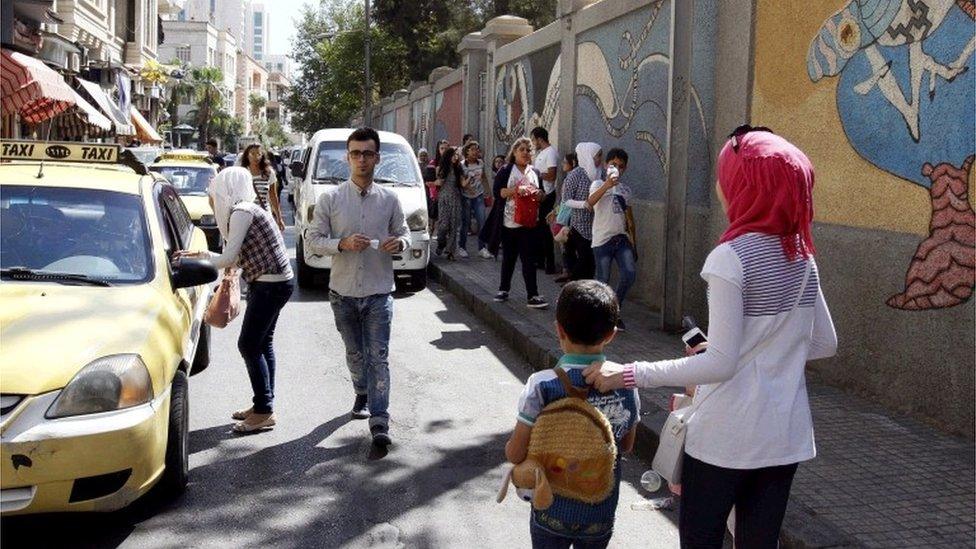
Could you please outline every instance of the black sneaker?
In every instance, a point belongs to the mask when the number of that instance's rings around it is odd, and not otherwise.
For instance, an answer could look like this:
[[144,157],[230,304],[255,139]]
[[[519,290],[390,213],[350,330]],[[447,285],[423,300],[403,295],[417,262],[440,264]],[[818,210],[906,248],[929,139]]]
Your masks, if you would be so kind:
[[366,419],[370,417],[370,414],[367,403],[367,395],[361,395],[357,394],[351,413],[352,419]]
[[509,296],[509,292],[505,291],[498,291],[495,296],[494,299],[495,302],[504,302],[508,300]]
[[623,332],[626,331],[626,326],[623,320],[622,319],[618,319],[616,326],[616,330],[619,332]]
[[389,446],[392,442],[387,425],[377,424],[371,427],[370,430],[373,444],[379,446]]
[[527,304],[529,308],[539,309],[543,309],[548,307],[548,303],[543,297],[539,296],[535,296],[528,299]]

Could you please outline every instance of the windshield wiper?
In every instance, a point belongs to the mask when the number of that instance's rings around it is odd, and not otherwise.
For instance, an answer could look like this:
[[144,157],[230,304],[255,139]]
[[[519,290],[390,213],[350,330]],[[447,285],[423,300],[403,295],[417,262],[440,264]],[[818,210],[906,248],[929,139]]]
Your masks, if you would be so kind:
[[13,267],[0,270],[0,276],[14,280],[55,281],[77,282],[94,286],[109,287],[113,285],[106,280],[93,278],[83,274],[71,273],[62,273],[34,270],[23,267]]
[[313,183],[329,183],[342,182],[346,179],[336,176],[327,176],[325,177],[317,178],[313,178]]

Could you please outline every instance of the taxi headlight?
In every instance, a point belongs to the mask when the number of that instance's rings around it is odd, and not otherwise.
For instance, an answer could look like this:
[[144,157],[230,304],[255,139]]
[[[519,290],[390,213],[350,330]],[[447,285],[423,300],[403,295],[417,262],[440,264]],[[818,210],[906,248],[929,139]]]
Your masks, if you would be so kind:
[[202,215],[200,219],[199,224],[205,226],[212,226],[216,224],[215,217],[214,215],[208,215]]
[[134,354],[122,354],[103,357],[92,362],[79,371],[62,391],[46,413],[46,418],[57,418],[110,411],[128,408],[149,402],[153,397],[152,385],[148,370],[139,356]]
[[426,230],[428,222],[426,212],[422,210],[418,210],[408,216],[407,220],[408,228],[412,231]]

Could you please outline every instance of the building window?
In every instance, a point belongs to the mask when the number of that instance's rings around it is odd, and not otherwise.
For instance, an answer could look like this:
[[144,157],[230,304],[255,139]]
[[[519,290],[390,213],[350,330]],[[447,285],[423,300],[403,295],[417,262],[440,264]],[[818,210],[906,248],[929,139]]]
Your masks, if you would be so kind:
[[259,12],[255,12],[257,13],[254,13],[254,27],[257,28],[261,28],[263,25],[263,14]]
[[176,56],[178,60],[182,63],[189,63],[191,58],[191,47],[187,45],[182,46],[178,46],[176,49]]

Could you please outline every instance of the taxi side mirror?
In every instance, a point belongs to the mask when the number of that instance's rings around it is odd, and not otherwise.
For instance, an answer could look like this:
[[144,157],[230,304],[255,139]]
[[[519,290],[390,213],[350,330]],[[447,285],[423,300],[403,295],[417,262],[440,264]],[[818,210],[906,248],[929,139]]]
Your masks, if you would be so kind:
[[186,258],[182,258],[173,263],[173,269],[172,279],[174,289],[185,288],[209,283],[215,281],[218,276],[218,271],[209,260]]
[[296,161],[291,162],[290,167],[292,176],[299,178],[305,178],[305,167],[302,161]]

